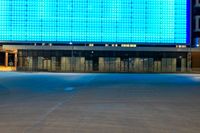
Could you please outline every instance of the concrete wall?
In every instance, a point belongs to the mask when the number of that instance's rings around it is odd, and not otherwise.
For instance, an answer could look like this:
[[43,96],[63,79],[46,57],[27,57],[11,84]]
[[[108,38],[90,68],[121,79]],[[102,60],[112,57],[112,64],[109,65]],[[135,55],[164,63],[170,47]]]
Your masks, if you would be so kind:
[[192,70],[195,71],[200,71],[200,52],[193,52],[192,55]]

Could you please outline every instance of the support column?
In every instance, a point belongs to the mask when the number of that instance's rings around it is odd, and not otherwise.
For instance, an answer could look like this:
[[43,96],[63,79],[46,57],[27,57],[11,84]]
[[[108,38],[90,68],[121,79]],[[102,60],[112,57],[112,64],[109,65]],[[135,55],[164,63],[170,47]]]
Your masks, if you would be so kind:
[[[17,54],[18,52],[18,60],[17,58],[18,65],[20,69],[22,68],[23,64],[22,51],[18,51]],[[38,56],[38,58],[39,58],[39,57]],[[40,65],[41,65],[41,64],[40,63]]]
[[14,66],[17,67],[17,61],[18,61],[17,57],[17,53],[15,53],[14,58]]
[[8,52],[6,50],[5,55],[5,67],[8,67]]
[[191,52],[188,52],[187,55],[187,70],[188,72],[192,72],[192,57]]

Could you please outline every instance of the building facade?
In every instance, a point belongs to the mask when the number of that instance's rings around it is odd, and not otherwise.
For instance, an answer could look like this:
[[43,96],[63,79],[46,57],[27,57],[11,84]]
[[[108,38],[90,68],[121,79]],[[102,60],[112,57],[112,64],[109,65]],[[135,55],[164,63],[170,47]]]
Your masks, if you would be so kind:
[[192,34],[193,32],[192,36],[193,40],[192,44],[193,43],[195,48],[197,49],[199,49],[193,52],[192,53],[192,63],[193,71],[200,71],[200,51],[199,47],[200,43],[200,12],[199,14],[200,10],[200,2],[199,0],[195,0],[193,3],[193,10],[192,10],[193,12],[192,23],[193,30]]
[[0,15],[2,19],[0,26],[2,30],[0,34],[1,46],[1,60],[0,64],[7,66],[15,66],[18,71],[39,71],[62,72],[184,72],[191,71],[192,57],[192,52],[196,46],[192,38],[192,28],[194,25],[192,22],[192,4],[190,0],[100,0],[51,0],[25,1],[27,0],[11,1],[1,2],[0,6],[2,11]]

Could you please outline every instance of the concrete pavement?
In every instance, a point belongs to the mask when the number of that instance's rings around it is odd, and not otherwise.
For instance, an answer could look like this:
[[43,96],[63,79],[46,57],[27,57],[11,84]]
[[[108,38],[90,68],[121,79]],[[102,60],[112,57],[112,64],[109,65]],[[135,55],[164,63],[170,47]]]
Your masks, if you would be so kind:
[[34,73],[18,73],[0,72],[0,133],[200,133],[200,74],[90,74]]

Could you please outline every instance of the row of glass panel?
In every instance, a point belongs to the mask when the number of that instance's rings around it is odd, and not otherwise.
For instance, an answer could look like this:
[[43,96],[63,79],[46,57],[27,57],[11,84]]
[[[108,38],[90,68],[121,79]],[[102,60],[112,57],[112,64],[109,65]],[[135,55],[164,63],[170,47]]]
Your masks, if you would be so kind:
[[20,70],[31,71],[48,71],[69,72],[91,72],[95,71],[100,72],[185,72],[186,70],[186,59],[184,58],[180,59],[172,58],[163,58],[160,60],[156,60],[152,58],[131,58],[123,59],[119,57],[99,57],[97,63],[92,60],[88,60],[84,57],[59,57],[61,58],[54,57],[48,58],[40,57],[34,58],[36,57],[19,57],[18,69]]

